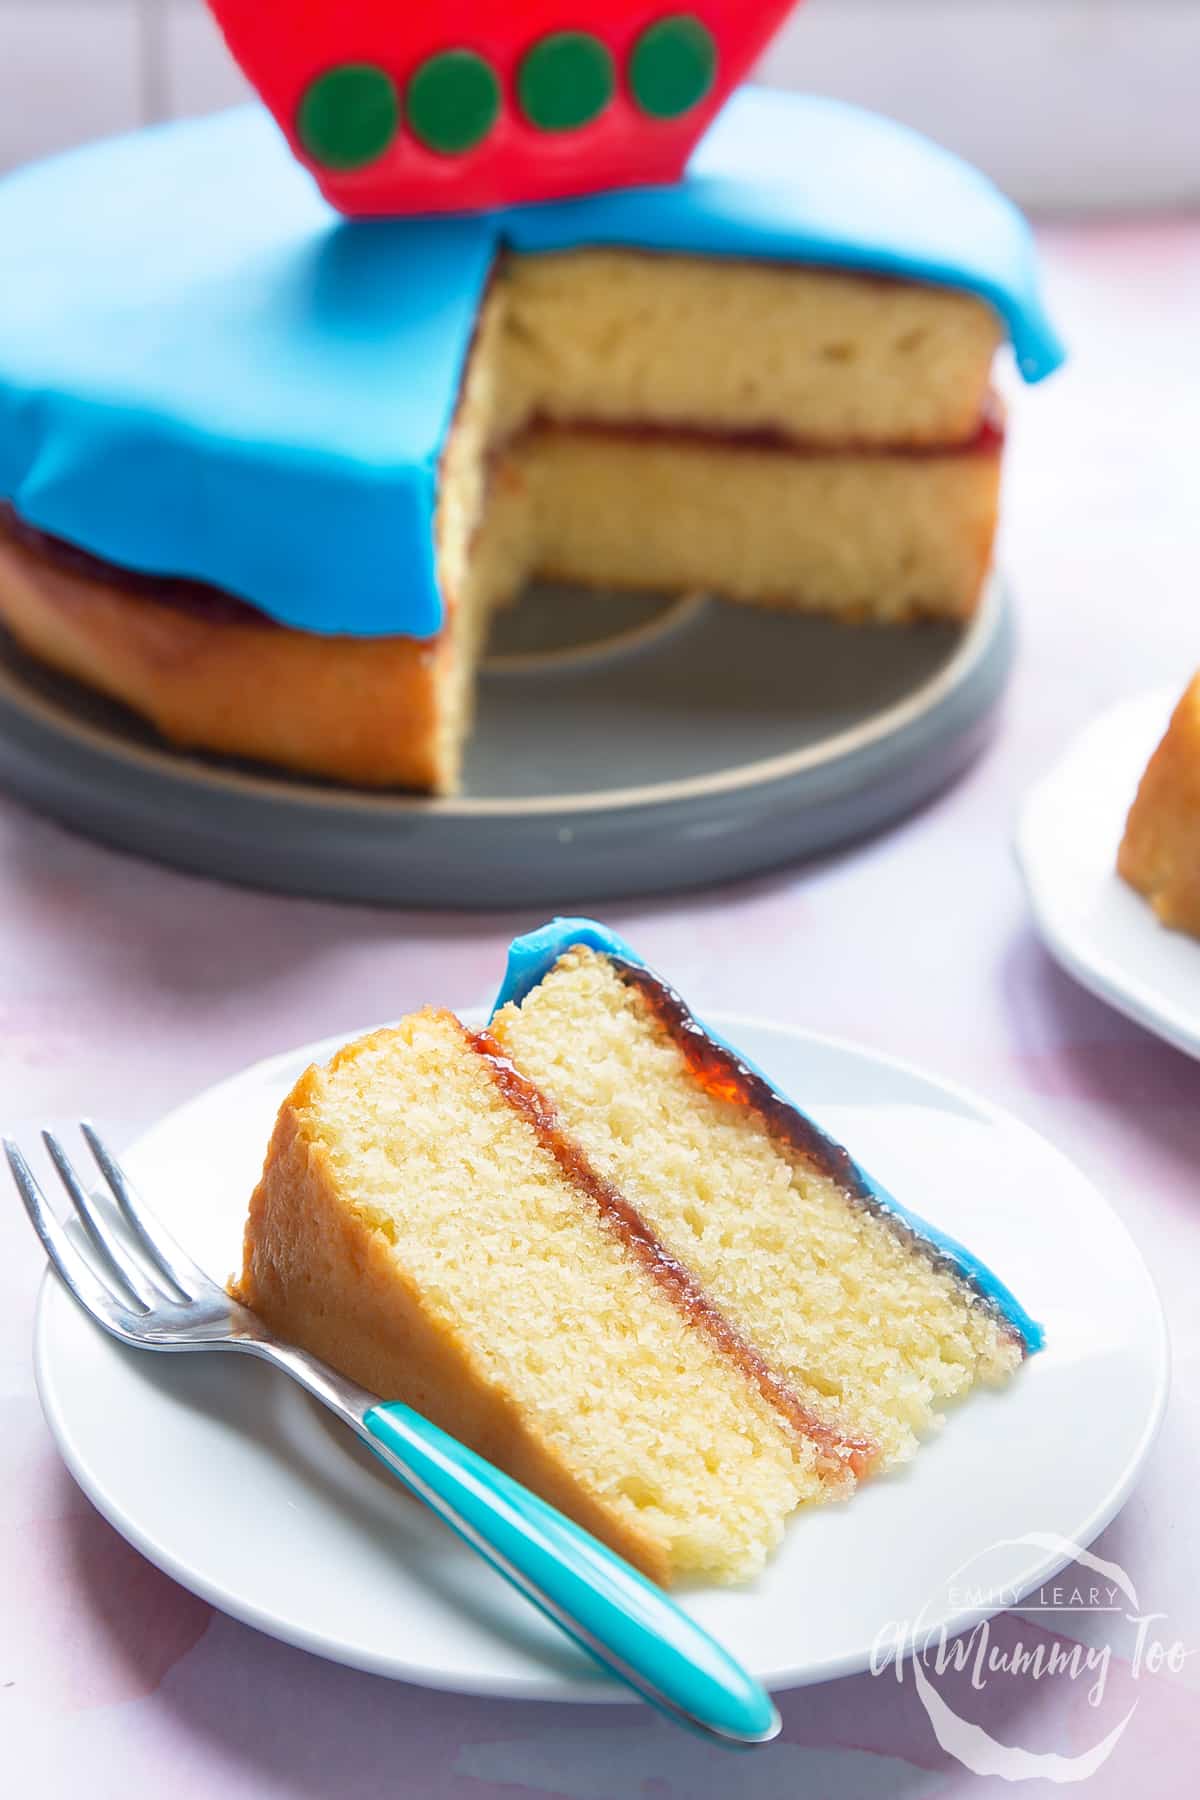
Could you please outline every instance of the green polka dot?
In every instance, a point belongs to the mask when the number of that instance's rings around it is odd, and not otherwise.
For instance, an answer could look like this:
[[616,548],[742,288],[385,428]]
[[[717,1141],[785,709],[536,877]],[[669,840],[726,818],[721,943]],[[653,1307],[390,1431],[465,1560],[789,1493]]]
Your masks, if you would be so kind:
[[301,99],[297,120],[298,135],[306,151],[317,163],[334,170],[354,170],[377,160],[394,140],[400,124],[400,104],[395,86],[385,71],[368,63],[338,65],[312,81]]
[[686,13],[663,18],[645,30],[634,45],[629,64],[629,81],[635,100],[643,112],[658,118],[675,118],[695,106],[710,92],[716,76],[717,48],[711,33],[700,20]]
[[501,86],[493,69],[482,57],[468,50],[452,50],[436,54],[418,67],[409,84],[406,97],[409,126],[416,137],[429,148],[447,155],[460,154],[476,146],[489,134],[499,113]]
[[533,45],[521,62],[517,82],[518,96],[523,112],[533,125],[547,132],[571,131],[583,126],[599,115],[610,102],[615,90],[615,72],[612,54],[600,39],[586,32],[565,31],[549,34]]

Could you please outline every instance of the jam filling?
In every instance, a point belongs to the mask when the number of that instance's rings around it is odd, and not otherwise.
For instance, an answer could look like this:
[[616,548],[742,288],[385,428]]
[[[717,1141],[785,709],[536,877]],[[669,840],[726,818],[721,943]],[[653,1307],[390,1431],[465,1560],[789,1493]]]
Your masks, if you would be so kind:
[[883,443],[852,438],[826,441],[797,436],[778,428],[761,426],[742,429],[682,422],[631,420],[554,419],[541,414],[515,435],[516,443],[526,434],[577,436],[646,443],[774,452],[802,459],[843,457],[915,460],[969,456],[994,456],[1004,448],[1005,430],[999,400],[990,395],[975,433],[967,439],[950,443]]
[[704,1293],[688,1269],[669,1252],[618,1188],[597,1172],[577,1144],[567,1134],[556,1111],[541,1091],[517,1069],[488,1031],[477,1030],[467,1034],[471,1047],[483,1058],[502,1096],[527,1122],[570,1184],[590,1197],[604,1221],[617,1231],[632,1255],[697,1329],[702,1330],[723,1354],[731,1359],[797,1433],[817,1446],[825,1478],[843,1476],[848,1467],[857,1478],[867,1473],[878,1452],[871,1440],[846,1434],[815,1414],[775,1372]]
[[[539,417],[508,441],[490,447],[489,460],[495,463],[527,434],[601,437],[615,441],[656,442],[775,452],[800,458],[847,455],[920,460],[933,457],[996,455],[1004,444],[1004,426],[998,403],[990,400],[973,438],[954,445],[874,445],[851,441],[827,444],[796,438],[770,428],[739,430],[646,421],[557,421]],[[250,602],[216,586],[196,579],[134,570],[102,558],[24,522],[9,503],[0,500],[0,533],[69,575],[86,582],[107,585],[209,623],[281,628],[273,618]]]
[[988,1311],[999,1327],[1025,1349],[1025,1342],[1019,1330],[1002,1312],[992,1297],[976,1286],[970,1275],[879,1200],[846,1150],[827,1138],[811,1121],[738,1058],[734,1052],[709,1036],[675,990],[642,966],[605,953],[624,984],[637,993],[655,1021],[679,1051],[695,1084],[716,1099],[729,1101],[756,1113],[776,1141],[831,1181],[850,1201],[867,1209],[911,1247],[970,1290],[973,1300]]

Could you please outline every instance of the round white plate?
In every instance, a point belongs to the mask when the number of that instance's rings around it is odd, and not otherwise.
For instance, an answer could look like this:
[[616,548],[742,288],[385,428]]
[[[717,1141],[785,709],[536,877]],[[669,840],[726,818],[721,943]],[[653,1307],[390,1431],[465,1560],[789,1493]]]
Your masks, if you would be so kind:
[[[788,1687],[863,1669],[889,1620],[968,1621],[953,1605],[955,1570],[986,1568],[989,1594],[1026,1594],[1066,1558],[1016,1541],[1033,1532],[1087,1544],[1123,1504],[1156,1431],[1168,1386],[1165,1329],[1154,1287],[1126,1230],[1082,1174],[1038,1136],[984,1102],[862,1049],[777,1026],[716,1017],[713,1021],[854,1150],[895,1195],[982,1253],[1047,1329],[1047,1345],[1003,1392],[974,1396],[906,1471],[864,1488],[850,1504],[796,1516],[767,1572],[752,1587],[690,1591],[684,1603],[772,1688]],[[264,1366],[228,1355],[169,1357],[124,1349],[95,1329],[54,1280],[47,1280],[38,1316],[35,1359],[46,1417],[72,1473],[113,1525],[165,1572],[227,1612],[286,1641],[353,1666],[427,1685],[471,1693],[563,1700],[623,1698],[581,1655],[442,1528],[297,1387]],[[131,1173],[200,1262],[222,1279],[238,1264],[242,1219],[279,1101],[304,1066],[335,1048],[329,1041],[262,1063],[202,1095],[155,1126],[127,1154]]]
[[1085,987],[1118,1010],[1191,1055],[1200,1057],[1200,944],[1190,936],[1161,926],[1148,903],[1116,874],[1116,858],[1127,814],[1142,774],[1165,729],[1179,693],[1163,690],[1125,701],[1089,726],[1028,796],[1017,828],[1017,854],[1039,931],[1054,958]]

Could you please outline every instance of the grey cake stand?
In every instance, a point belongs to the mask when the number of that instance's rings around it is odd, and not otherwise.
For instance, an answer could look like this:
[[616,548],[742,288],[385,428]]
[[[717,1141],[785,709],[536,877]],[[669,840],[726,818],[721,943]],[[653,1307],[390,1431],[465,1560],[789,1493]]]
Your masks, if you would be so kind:
[[1011,664],[1013,635],[1007,590],[996,579],[971,625],[881,630],[724,605],[698,596],[679,602],[535,590],[501,621],[482,681],[462,796],[445,800],[352,791],[171,750],[128,713],[34,667],[0,636],[0,781],[32,805],[109,844],[195,872],[294,894],[397,905],[546,908],[701,885],[762,871],[831,847],[906,815],[958,775],[985,742]]

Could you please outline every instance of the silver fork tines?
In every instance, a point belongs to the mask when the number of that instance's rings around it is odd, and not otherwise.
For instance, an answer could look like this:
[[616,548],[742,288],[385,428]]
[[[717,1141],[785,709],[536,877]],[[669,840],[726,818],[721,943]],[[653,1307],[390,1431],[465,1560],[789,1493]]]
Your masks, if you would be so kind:
[[80,1129],[129,1227],[153,1265],[165,1276],[181,1300],[194,1297],[206,1288],[213,1285],[157,1218],[141,1205],[125,1174],[99,1137],[91,1123],[86,1119],[80,1122]]
[[51,1263],[77,1300],[116,1336],[139,1342],[198,1323],[214,1323],[214,1310],[226,1329],[233,1324],[233,1314],[240,1311],[217,1284],[205,1275],[156,1218],[143,1207],[129,1181],[91,1125],[84,1120],[80,1127],[133,1241],[123,1241],[106,1209],[87,1190],[57,1137],[45,1130],[42,1135],[45,1146],[94,1254],[86,1255],[75,1243],[49,1203],[20,1148],[12,1140],[3,1140],[8,1163],[31,1221]]
[[50,1261],[75,1298],[103,1324],[120,1335],[131,1335],[136,1326],[137,1315],[118,1303],[110,1288],[98,1277],[69,1239],[62,1225],[51,1210],[21,1151],[15,1143],[6,1138],[5,1149],[8,1163],[32,1224]]
[[[96,1202],[86,1191],[57,1139],[48,1131],[42,1131],[43,1142],[81,1222],[98,1255],[101,1268],[110,1282],[113,1278],[134,1300],[139,1311],[149,1312],[158,1298],[167,1297],[165,1289],[152,1285],[105,1224]],[[32,1182],[32,1176],[26,1167],[26,1173]]]

